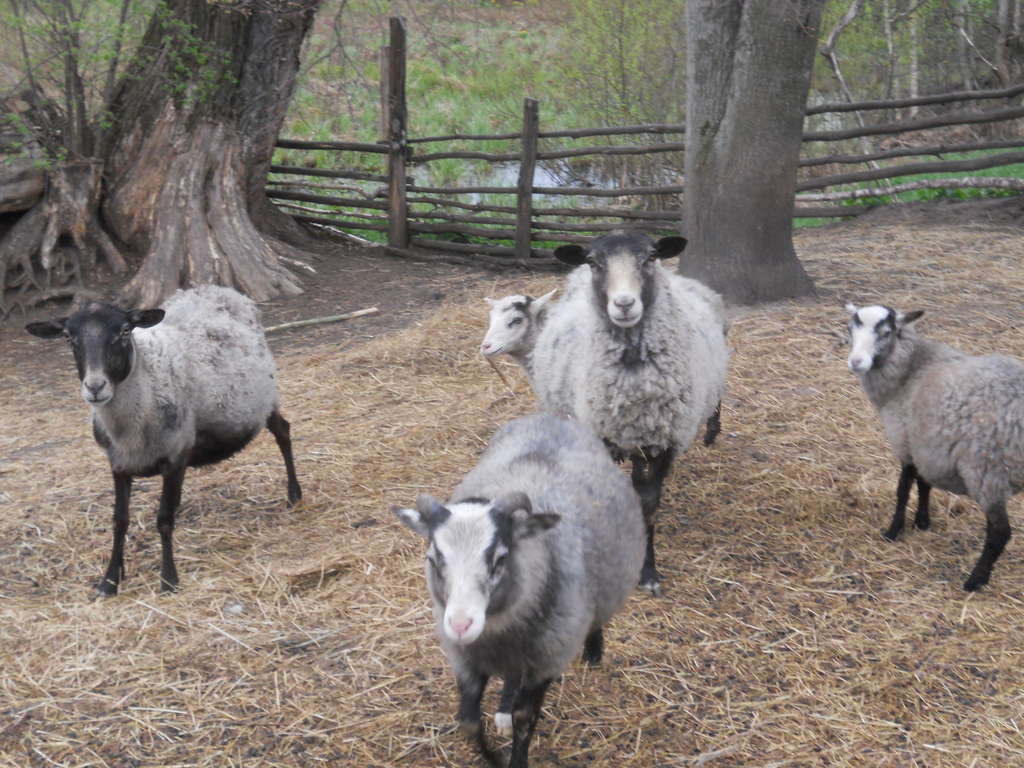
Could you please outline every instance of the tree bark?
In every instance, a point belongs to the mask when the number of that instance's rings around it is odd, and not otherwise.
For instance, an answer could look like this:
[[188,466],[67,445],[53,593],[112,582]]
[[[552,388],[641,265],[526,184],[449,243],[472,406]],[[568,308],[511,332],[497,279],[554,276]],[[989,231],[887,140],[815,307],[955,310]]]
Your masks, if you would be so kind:
[[733,303],[749,304],[813,294],[813,283],[796,257],[792,241],[792,221],[803,121],[824,0],[687,0],[688,78],[683,233],[690,241],[679,262],[679,272],[707,283]]
[[206,0],[169,0],[153,17],[142,42],[111,102],[112,129],[105,143],[107,194],[103,202],[104,219],[115,235],[143,255],[142,264],[121,295],[126,306],[154,306],[178,287],[210,283],[232,286],[261,302],[281,293],[301,293],[300,283],[281,261],[289,249],[280,241],[298,233],[266,200],[265,183],[275,142],[294,89],[300,49],[321,0],[259,0],[241,5],[211,3]]

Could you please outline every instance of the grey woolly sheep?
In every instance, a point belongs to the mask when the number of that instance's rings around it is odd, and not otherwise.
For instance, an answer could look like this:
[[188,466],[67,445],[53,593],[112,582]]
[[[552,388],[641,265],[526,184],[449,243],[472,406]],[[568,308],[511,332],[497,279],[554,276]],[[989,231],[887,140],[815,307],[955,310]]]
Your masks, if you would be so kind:
[[720,431],[720,404],[725,392],[729,353],[726,343],[728,326],[722,297],[702,284],[665,269],[659,261],[679,254],[687,244],[683,237],[665,237],[655,242],[642,231],[613,231],[584,246],[568,245],[557,248],[554,255],[567,264],[580,265],[568,279],[564,297],[551,311],[537,339],[532,360],[534,386],[541,408],[567,413],[593,428],[619,458],[632,457],[632,481],[642,501],[648,536],[647,551],[639,587],[658,596],[661,584],[654,557],[654,522],[663,483],[675,455],[688,447],[706,422],[705,444],[710,445]]
[[47,340],[63,336],[71,345],[80,379],[82,397],[89,403],[94,437],[107,454],[114,477],[113,549],[107,569],[95,590],[96,596],[116,596],[123,573],[124,541],[128,525],[128,507],[133,478],[162,475],[163,489],[156,521],[162,544],[161,591],[175,591],[179,583],[172,552],[172,533],[186,468],[216,463],[233,455],[251,441],[265,425],[274,436],[285,460],[289,506],[302,498],[293,463],[289,425],[279,412],[274,362],[264,336],[258,308],[251,300],[229,288],[207,286],[174,294],[161,309],[122,310],[107,304],[91,303],[66,318],[28,324],[26,331]]
[[461,697],[457,717],[490,764],[499,764],[482,731],[480,701],[489,678],[496,675],[506,680],[506,694],[518,682],[513,705],[513,737],[509,768],[526,768],[529,745],[547,688],[581,650],[587,663],[597,664],[603,652],[602,626],[622,607],[635,586],[644,554],[644,532],[639,499],[596,436],[586,426],[560,415],[537,413],[512,422],[498,429],[476,467],[466,475],[445,506],[426,494],[419,497],[416,509],[392,508],[401,521],[428,541],[426,573],[438,635],[454,671]]
[[903,313],[885,306],[858,307],[847,303],[851,347],[847,365],[858,377],[869,399],[879,412],[885,432],[901,465],[895,513],[884,538],[894,541],[904,527],[905,513],[911,485],[916,481],[919,499],[914,526],[925,530],[929,525],[929,494],[932,486],[958,494],[966,494],[980,505],[986,517],[986,539],[980,556],[963,589],[974,592],[989,581],[993,567],[1012,534],[1005,506],[1010,497],[1024,488],[1024,362],[1002,355],[972,356],[918,334],[913,324],[924,312]]

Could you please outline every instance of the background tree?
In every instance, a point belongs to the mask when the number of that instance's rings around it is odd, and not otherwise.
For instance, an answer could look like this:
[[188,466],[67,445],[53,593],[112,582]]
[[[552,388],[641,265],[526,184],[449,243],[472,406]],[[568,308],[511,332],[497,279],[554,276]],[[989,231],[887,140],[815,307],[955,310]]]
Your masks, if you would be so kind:
[[[39,17],[50,22],[57,47],[63,53],[66,109],[57,109],[62,125],[45,133],[52,178],[64,174],[64,184],[50,184],[50,190],[64,189],[63,216],[55,215],[52,197],[24,216],[0,246],[0,264],[11,250],[12,238],[22,246],[69,238],[80,252],[90,247],[76,231],[105,236],[95,222],[95,211],[101,209],[106,227],[142,259],[137,271],[122,294],[125,305],[156,304],[179,286],[212,282],[234,286],[260,302],[278,294],[301,292],[299,281],[285,265],[300,266],[283,240],[301,238],[301,231],[265,199],[264,188],[273,148],[295,86],[301,46],[321,0],[256,0],[234,4],[189,0],[160,0],[116,88],[110,88],[87,119],[82,50],[75,37],[81,27],[69,0],[62,0],[60,8],[40,10]],[[119,257],[108,239],[112,267]],[[19,259],[31,279],[33,266]],[[43,255],[44,270],[52,266]],[[117,69],[116,56],[109,71]]]
[[690,241],[679,262],[679,272],[706,282],[733,302],[747,304],[811,294],[815,286],[796,257],[792,239],[795,188],[805,105],[810,85],[824,0],[687,0],[688,85],[683,233]]
[[256,227],[282,234],[280,214],[265,201],[264,189],[273,147],[294,88],[301,46],[320,0],[262,0],[236,6],[198,0],[169,0],[157,10],[110,106],[112,125],[104,147],[108,191],[103,202],[104,219],[118,237],[146,256],[122,297],[128,305],[152,305],[181,285],[212,283],[235,286],[258,301],[302,290],[283,262],[288,258],[282,245]]

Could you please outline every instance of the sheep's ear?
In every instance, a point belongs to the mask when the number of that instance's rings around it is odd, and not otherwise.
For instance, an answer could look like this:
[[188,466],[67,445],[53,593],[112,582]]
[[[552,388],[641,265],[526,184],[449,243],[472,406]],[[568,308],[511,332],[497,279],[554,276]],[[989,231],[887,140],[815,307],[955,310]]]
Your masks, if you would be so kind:
[[558,260],[571,265],[578,266],[586,263],[588,249],[578,244],[569,244],[557,247],[554,251],[554,255]]
[[431,539],[434,532],[439,526],[445,522],[450,515],[450,511],[428,494],[421,494],[417,500],[417,509],[402,508],[394,505],[391,509],[399,520],[412,530],[426,539]]
[[498,301],[488,297],[485,297],[484,300],[489,306],[493,308],[497,305]]
[[655,251],[654,256],[659,259],[667,259],[678,255],[684,250],[688,242],[686,238],[679,236],[669,236],[659,239],[654,245]]
[[527,308],[531,316],[535,318],[543,307],[548,303],[557,291],[557,288],[548,293],[530,301]]
[[523,540],[553,528],[560,521],[561,517],[558,513],[525,513],[519,509],[513,517],[513,535],[516,540]]
[[413,531],[424,538],[429,540],[431,537],[431,530],[417,510],[409,508],[403,508],[395,505],[391,507],[392,513],[404,524]]
[[25,330],[30,334],[40,338],[49,339],[57,338],[62,336],[64,332],[64,326],[66,318],[59,318],[46,321],[33,322],[26,325]]
[[917,320],[924,314],[925,310],[917,310],[904,314],[899,318],[901,326],[907,325]]
[[128,320],[133,328],[148,328],[157,324],[163,320],[166,312],[162,309],[146,309],[142,310],[132,310],[127,313]]
[[850,313],[851,318],[857,313],[858,309],[853,303],[847,302],[845,305],[845,309]]

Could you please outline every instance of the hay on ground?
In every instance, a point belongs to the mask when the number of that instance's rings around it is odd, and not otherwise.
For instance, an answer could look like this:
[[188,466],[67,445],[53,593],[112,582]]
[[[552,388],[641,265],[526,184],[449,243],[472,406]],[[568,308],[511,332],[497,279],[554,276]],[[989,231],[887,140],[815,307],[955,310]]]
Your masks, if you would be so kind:
[[[188,474],[176,537],[181,594],[158,596],[159,537],[153,529],[159,483],[139,480],[133,500],[127,578],[117,599],[91,603],[88,594],[109,553],[112,488],[105,459],[91,441],[68,354],[30,340],[3,349],[0,462],[0,763],[15,766],[463,766],[480,764],[454,723],[456,689],[433,632],[422,570],[422,543],[392,518],[387,508],[425,491],[444,498],[502,423],[533,410],[534,400],[520,372],[504,363],[515,390],[507,390],[476,350],[487,321],[482,296],[551,289],[559,279],[481,276],[478,294],[469,304],[448,305],[418,325],[339,354],[327,348],[278,355],[283,408],[290,420],[304,500],[296,510],[286,510],[284,469],[275,445],[266,435],[230,463]],[[664,494],[658,540],[665,598],[636,594],[606,632],[606,660],[597,670],[575,665],[552,687],[532,752],[535,766],[982,766],[1023,764],[1024,546],[1012,539],[985,591],[968,596],[959,589],[984,540],[984,519],[973,504],[936,492],[932,531],[909,531],[895,544],[880,539],[893,508],[897,469],[874,411],[845,367],[843,301],[926,309],[923,331],[968,349],[1024,355],[1020,326],[1023,247],[1019,231],[982,226],[924,227],[855,223],[799,233],[797,248],[822,295],[737,313],[730,336],[734,353],[719,442],[709,450],[696,444],[679,459]]]

